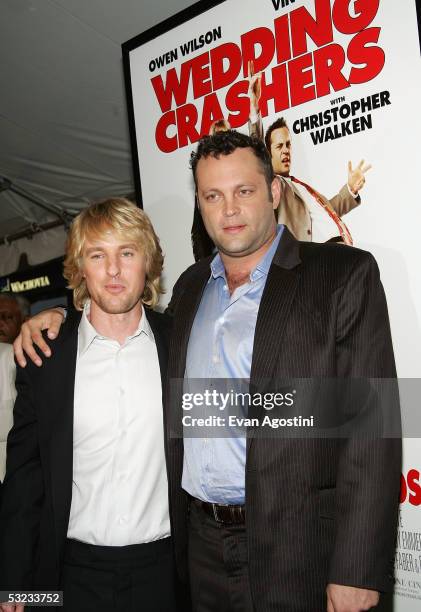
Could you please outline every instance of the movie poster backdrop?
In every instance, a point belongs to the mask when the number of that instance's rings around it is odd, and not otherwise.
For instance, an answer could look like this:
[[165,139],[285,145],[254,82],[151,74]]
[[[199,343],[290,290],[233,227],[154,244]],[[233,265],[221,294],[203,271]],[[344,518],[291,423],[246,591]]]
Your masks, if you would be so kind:
[[[201,136],[209,133],[216,121],[225,120],[233,128],[248,134],[250,126],[261,120],[263,132],[280,116],[287,122],[291,138],[291,173],[331,200],[348,181],[349,163],[353,171],[363,159],[366,183],[360,192],[361,202],[342,218],[355,246],[372,252],[378,262],[387,297],[404,412],[419,410],[421,367],[421,276],[420,272],[421,198],[417,185],[421,174],[420,144],[421,72],[419,33],[415,0],[229,0],[200,2],[123,45],[123,51],[137,198],[154,223],[165,253],[166,302],[180,273],[194,261],[190,238],[195,199],[188,157]],[[409,612],[421,609],[421,461],[420,426],[405,430],[405,434],[415,436],[405,440],[396,564],[395,612]]]

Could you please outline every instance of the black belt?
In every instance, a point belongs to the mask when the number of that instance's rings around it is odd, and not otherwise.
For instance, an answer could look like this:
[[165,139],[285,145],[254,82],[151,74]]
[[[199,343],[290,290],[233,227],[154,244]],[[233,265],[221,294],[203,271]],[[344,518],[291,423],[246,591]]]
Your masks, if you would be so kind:
[[191,497],[191,502],[218,523],[225,524],[245,524],[245,505],[225,505],[206,502],[193,497]]

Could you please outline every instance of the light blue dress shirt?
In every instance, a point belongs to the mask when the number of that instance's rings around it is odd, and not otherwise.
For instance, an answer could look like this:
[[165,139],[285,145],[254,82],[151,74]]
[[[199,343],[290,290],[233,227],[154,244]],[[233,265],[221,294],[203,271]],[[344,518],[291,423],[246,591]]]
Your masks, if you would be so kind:
[[[211,275],[206,286],[193,324],[188,346],[185,377],[188,386],[188,379],[249,379],[251,367],[255,327],[259,306],[271,263],[283,231],[283,226],[279,224],[275,240],[250,275],[250,282],[239,287],[230,296],[223,264],[218,253],[211,263]],[[184,436],[184,458],[182,487],[194,497],[209,502],[223,504],[245,504],[246,437],[204,438]]]

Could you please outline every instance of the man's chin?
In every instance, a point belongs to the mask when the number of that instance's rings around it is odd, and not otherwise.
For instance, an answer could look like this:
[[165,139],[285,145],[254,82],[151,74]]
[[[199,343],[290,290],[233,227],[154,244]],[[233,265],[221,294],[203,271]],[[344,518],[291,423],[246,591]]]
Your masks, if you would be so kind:
[[97,300],[98,307],[106,314],[122,314],[130,312],[134,307],[138,304],[139,300],[135,301],[131,299],[123,298],[120,299],[116,297],[114,298]]
[[243,256],[250,254],[253,250],[252,245],[249,244],[249,242],[241,241],[233,241],[229,243],[225,241],[218,244],[216,244],[218,251],[228,256],[234,257],[238,257]]

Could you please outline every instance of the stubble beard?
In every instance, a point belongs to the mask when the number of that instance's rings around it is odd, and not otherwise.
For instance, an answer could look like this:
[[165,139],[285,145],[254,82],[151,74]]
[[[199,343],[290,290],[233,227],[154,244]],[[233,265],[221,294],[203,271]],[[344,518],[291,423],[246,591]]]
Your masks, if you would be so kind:
[[94,299],[94,300],[99,308],[104,312],[108,314],[124,314],[129,312],[134,309],[137,304],[141,301],[141,297],[137,298],[137,299],[132,296],[117,297],[109,297],[97,296],[99,297]]

